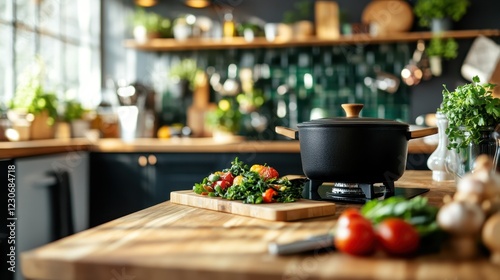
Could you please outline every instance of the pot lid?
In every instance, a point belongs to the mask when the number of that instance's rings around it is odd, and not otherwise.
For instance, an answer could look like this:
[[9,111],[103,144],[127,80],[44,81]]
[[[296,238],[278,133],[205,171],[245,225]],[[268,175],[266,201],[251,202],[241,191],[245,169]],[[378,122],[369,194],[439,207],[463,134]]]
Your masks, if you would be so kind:
[[371,126],[369,127],[378,126],[401,128],[408,129],[409,125],[405,123],[393,120],[377,118],[369,118],[359,117],[359,114],[363,107],[363,104],[342,104],[342,107],[346,113],[346,117],[328,118],[322,118],[304,122],[297,125],[299,127],[333,126]]

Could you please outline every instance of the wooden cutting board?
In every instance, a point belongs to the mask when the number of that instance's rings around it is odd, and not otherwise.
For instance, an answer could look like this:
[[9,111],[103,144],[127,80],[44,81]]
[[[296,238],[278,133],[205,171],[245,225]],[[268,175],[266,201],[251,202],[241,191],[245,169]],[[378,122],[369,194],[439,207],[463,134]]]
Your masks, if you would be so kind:
[[292,203],[251,204],[246,204],[239,201],[228,200],[217,197],[211,197],[199,195],[190,190],[170,192],[170,201],[174,203],[202,208],[222,212],[235,214],[274,221],[292,221],[316,217],[334,215],[336,207],[334,203],[302,199]]

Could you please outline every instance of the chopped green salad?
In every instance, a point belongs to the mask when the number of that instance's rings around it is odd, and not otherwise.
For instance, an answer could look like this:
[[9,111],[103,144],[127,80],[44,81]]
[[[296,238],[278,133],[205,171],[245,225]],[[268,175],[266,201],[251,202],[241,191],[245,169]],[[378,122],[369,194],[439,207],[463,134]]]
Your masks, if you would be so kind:
[[198,194],[214,197],[220,197],[230,200],[241,200],[245,203],[253,204],[279,202],[283,203],[296,201],[302,197],[304,180],[290,180],[285,177],[279,177],[277,170],[265,164],[255,164],[250,167],[236,157],[231,163],[230,167],[222,170],[214,172],[200,182],[193,185],[193,191]]

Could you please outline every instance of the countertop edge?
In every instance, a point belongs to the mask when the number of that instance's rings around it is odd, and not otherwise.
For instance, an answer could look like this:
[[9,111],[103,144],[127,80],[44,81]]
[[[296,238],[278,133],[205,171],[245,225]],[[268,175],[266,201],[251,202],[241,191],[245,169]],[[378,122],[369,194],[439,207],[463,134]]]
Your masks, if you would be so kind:
[[[300,153],[300,146],[299,141],[293,140],[248,140],[222,141],[215,141],[211,138],[174,138],[170,139],[144,138],[137,139],[130,143],[124,142],[119,139],[103,139],[93,140],[82,138],[76,138],[72,139],[56,139],[38,140],[14,142],[0,142],[0,159],[7,159],[34,156],[46,155],[76,151],[86,151],[108,153],[131,153],[135,152],[180,153],[224,153],[228,152],[261,153]],[[408,144],[408,153],[413,154],[430,154],[435,150],[437,145],[429,144],[421,139],[411,139]]]

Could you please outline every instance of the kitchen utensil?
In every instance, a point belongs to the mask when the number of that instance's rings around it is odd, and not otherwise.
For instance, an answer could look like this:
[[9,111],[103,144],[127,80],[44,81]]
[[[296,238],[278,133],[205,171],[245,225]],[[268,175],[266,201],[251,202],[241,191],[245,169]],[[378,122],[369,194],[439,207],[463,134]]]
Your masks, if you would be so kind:
[[332,234],[326,234],[320,235],[312,236],[306,239],[294,241],[289,243],[284,243],[282,244],[273,242],[268,244],[268,252],[273,255],[285,255],[298,253],[310,251],[323,249],[330,248],[334,251],[334,238]]
[[478,36],[473,42],[467,54],[463,64],[461,68],[461,73],[463,77],[467,80],[472,82],[472,78],[477,75],[481,81],[489,81],[497,65],[497,63],[500,59],[500,46],[495,43],[495,41],[484,36]]
[[276,132],[290,138],[300,140],[300,148],[301,160],[304,173],[310,180],[362,183],[385,182],[389,180],[395,181],[401,177],[406,167],[408,140],[435,134],[439,131],[434,127],[409,132],[409,125],[401,122],[383,119],[359,117],[359,112],[363,109],[363,104],[344,104],[342,105],[348,117],[318,119],[298,124],[298,131],[280,126],[276,127]]
[[425,44],[423,40],[419,40],[416,48],[411,59],[401,72],[401,76],[404,83],[409,86],[413,86],[419,84],[422,79],[427,80],[433,75],[430,72],[428,59],[424,53],[425,49]]
[[274,221],[292,221],[310,218],[335,215],[336,205],[331,202],[325,202],[303,199],[290,203],[276,203],[254,204],[246,204],[240,201],[229,200],[218,197],[211,197],[199,195],[190,190],[174,191],[170,193],[170,201],[174,203],[218,211]]
[[375,76],[374,78],[370,77],[365,77],[364,82],[367,87],[374,87],[380,90],[385,91],[391,94],[395,93],[398,89],[400,84],[400,79],[397,77],[389,73],[383,71],[378,67],[377,66],[374,70]]

